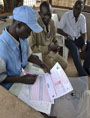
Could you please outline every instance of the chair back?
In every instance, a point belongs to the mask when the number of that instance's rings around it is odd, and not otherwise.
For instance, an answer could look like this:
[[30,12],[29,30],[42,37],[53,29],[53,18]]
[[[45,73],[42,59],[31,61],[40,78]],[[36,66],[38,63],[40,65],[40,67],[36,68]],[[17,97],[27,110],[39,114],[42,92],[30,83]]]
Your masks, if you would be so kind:
[[56,31],[57,29],[59,21],[58,16],[56,13],[55,13],[52,14],[52,19],[53,19],[55,26]]

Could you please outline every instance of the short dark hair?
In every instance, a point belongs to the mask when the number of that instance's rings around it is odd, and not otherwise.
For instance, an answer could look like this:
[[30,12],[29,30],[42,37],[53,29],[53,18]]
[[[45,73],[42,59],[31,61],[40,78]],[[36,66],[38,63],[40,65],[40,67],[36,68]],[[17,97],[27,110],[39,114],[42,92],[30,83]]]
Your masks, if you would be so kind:
[[49,8],[51,6],[49,2],[45,1],[41,3],[40,6],[40,12],[42,8],[42,7],[46,7]]
[[74,6],[80,5],[83,4],[83,9],[84,7],[84,2],[82,0],[78,0],[76,1]]

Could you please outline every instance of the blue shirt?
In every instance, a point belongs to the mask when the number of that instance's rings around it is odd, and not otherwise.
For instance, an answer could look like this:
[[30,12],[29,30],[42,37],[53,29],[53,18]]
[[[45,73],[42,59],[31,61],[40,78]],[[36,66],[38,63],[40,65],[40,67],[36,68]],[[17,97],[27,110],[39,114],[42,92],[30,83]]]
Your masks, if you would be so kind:
[[[19,46],[16,40],[8,33],[6,29],[5,28],[0,36],[0,58],[5,62],[6,66],[6,72],[7,76],[16,76],[20,75],[22,67],[24,68],[27,64],[28,57],[27,56],[28,51],[27,46],[28,48],[27,44],[27,40],[22,40],[20,39],[21,50],[20,52]],[[21,63],[21,59],[22,57],[22,61]]]

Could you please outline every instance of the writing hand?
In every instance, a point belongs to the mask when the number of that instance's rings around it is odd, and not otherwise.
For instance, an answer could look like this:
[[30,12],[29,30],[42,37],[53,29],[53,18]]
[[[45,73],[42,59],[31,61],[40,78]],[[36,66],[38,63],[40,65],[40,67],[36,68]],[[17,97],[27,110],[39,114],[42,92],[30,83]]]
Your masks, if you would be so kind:
[[25,75],[22,79],[23,83],[28,84],[34,84],[36,80],[38,75],[32,74],[34,75]]

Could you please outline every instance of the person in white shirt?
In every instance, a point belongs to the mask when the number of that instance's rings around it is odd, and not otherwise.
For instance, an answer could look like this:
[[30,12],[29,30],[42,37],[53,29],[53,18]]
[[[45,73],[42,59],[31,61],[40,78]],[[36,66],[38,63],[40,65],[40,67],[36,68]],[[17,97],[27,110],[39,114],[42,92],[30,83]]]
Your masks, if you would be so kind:
[[76,1],[74,6],[73,9],[73,10],[66,12],[62,17],[59,23],[59,25],[57,31],[60,35],[61,34],[66,37],[65,42],[66,47],[70,50],[74,63],[78,72],[79,76],[87,76],[87,74],[85,70],[82,65],[81,58],[80,60],[80,55],[78,49],[79,48],[81,48],[83,52],[86,49],[87,39],[86,21],[86,20],[85,16],[81,13],[84,7],[84,3],[80,0],[79,0],[77,1]]

